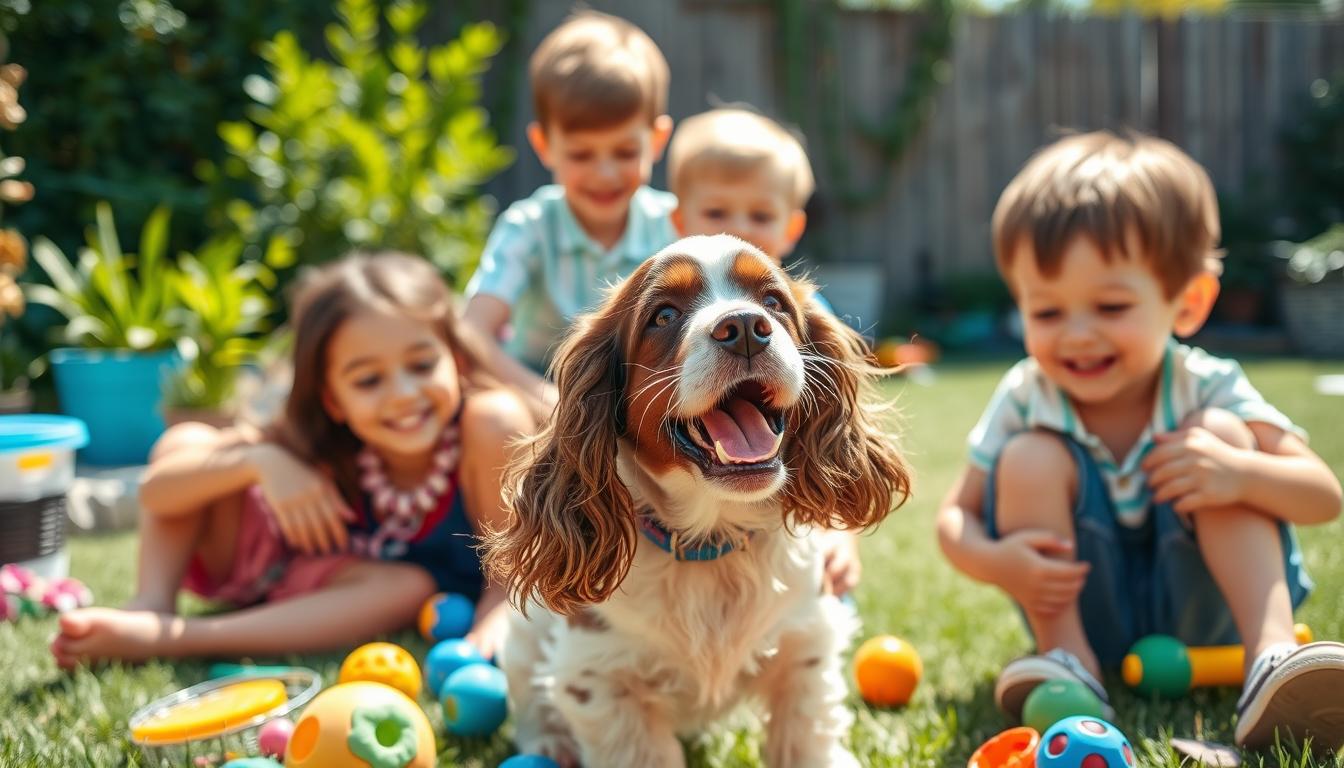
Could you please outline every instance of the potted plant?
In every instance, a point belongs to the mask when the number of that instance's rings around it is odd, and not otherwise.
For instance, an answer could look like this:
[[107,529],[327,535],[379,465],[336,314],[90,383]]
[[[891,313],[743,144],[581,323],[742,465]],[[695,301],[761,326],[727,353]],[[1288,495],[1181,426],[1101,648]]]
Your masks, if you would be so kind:
[[1304,353],[1323,356],[1344,357],[1344,224],[1337,224],[1318,236],[1302,243],[1277,243],[1276,252],[1286,263],[1286,279],[1281,282],[1280,301],[1286,327],[1295,346]]
[[275,276],[263,263],[243,260],[244,245],[240,238],[233,236],[210,240],[194,254],[181,254],[174,281],[182,325],[178,348],[185,363],[169,375],[164,388],[164,420],[170,425],[186,421],[199,421],[220,427],[231,425],[237,414],[235,395],[240,370],[255,362],[263,344],[262,334],[273,305],[268,293],[275,288]]
[[87,233],[87,246],[82,248],[76,265],[52,243],[42,237],[34,241],[32,257],[45,272],[53,285],[28,284],[25,289],[30,300],[49,306],[65,316],[64,341],[74,346],[54,349],[49,357],[63,411],[86,422],[91,438],[81,457],[91,464],[108,465],[142,463],[164,426],[160,408],[160,385],[166,373],[178,365],[172,314],[176,303],[175,267],[164,259],[169,216],[166,208],[155,209],[143,227],[138,255],[121,251],[110,207],[105,201],[96,206],[96,226]]

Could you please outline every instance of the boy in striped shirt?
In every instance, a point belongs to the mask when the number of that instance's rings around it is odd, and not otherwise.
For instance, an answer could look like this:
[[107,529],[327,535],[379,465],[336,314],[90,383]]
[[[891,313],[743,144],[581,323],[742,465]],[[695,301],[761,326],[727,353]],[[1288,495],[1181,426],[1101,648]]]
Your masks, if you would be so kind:
[[1086,684],[1106,703],[1100,671],[1117,666],[1130,644],[1149,633],[1167,633],[1195,645],[1245,642],[1247,679],[1238,707],[1237,744],[1252,748],[1273,744],[1276,732],[1329,749],[1344,745],[1344,726],[1332,702],[1344,688],[1344,644],[1296,645],[1292,612],[1311,589],[1291,525],[1329,522],[1341,513],[1341,485],[1290,420],[1261,397],[1235,364],[1174,341],[1200,329],[1218,293],[1218,214],[1212,184],[1202,168],[1168,141],[1100,132],[1064,138],[1034,156],[1003,193],[993,217],[996,262],[1022,313],[1028,357],[1007,372],[970,437],[970,463],[950,491],[939,513],[939,540],[951,563],[971,577],[1001,587],[1021,606],[1039,652],[1007,664],[996,683],[996,702],[1016,718],[1029,691],[1047,679],[1070,678]]

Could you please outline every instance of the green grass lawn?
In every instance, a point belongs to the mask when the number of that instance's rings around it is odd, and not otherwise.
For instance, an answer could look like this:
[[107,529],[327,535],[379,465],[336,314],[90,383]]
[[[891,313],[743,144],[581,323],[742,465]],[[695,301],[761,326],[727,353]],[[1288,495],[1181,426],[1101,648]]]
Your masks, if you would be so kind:
[[[926,675],[909,707],[892,711],[871,710],[852,696],[857,721],[852,742],[864,766],[963,766],[976,745],[1007,726],[992,704],[993,678],[1006,661],[1029,650],[1028,638],[1011,604],[998,591],[968,581],[945,564],[935,542],[934,517],[939,498],[962,465],[964,440],[1006,363],[982,363],[941,365],[931,387],[892,381],[889,385],[904,414],[904,445],[918,474],[915,499],[864,540],[865,577],[857,595],[867,634],[890,633],[905,637],[920,650]],[[125,728],[130,712],[152,699],[204,679],[205,663],[155,663],[65,675],[56,669],[45,650],[55,619],[28,620],[0,628],[0,766],[117,766],[142,764]],[[1231,742],[1235,690],[1203,691],[1176,703],[1149,702],[1128,694],[1116,678],[1108,681],[1118,715],[1116,724],[1130,737],[1145,765],[1177,766],[1167,739],[1180,736]],[[1344,474],[1344,400],[1316,395],[1311,388],[1314,375],[1340,370],[1338,365],[1278,360],[1247,363],[1248,374],[1264,395],[1312,433],[1313,445],[1338,474]],[[1317,590],[1298,614],[1323,639],[1344,639],[1344,523],[1301,530],[1301,540]],[[134,578],[135,536],[124,534],[77,538],[71,543],[73,573],[93,587],[100,604],[116,605],[129,597]],[[692,766],[758,766],[759,730],[745,714],[730,727],[716,730],[691,742]],[[440,765],[493,766],[510,753],[506,730],[491,741],[441,741]],[[1344,756],[1324,764],[1286,752],[1248,758],[1251,765],[1344,766]],[[276,659],[315,667],[333,684],[341,655]],[[409,631],[393,638],[421,658],[428,647]],[[425,699],[432,722],[438,723],[438,709]],[[359,620],[357,607],[352,607],[351,621]]]

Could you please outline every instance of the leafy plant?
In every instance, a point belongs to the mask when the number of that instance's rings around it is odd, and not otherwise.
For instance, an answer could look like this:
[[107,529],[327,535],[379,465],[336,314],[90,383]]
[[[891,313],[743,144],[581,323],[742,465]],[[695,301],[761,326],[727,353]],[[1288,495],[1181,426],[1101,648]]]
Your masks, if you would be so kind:
[[139,254],[122,252],[110,206],[105,201],[96,205],[96,226],[86,232],[87,246],[81,249],[75,265],[56,245],[42,237],[33,244],[33,257],[46,273],[53,285],[27,284],[25,288],[29,300],[52,307],[68,320],[63,330],[66,343],[92,348],[118,348],[146,351],[170,348],[177,338],[170,314],[175,305],[174,266],[164,258],[168,236],[169,210],[159,206],[146,220],[140,238]]
[[218,128],[231,156],[219,166],[205,166],[202,176],[223,184],[231,178],[247,182],[258,203],[235,200],[226,206],[229,216],[254,242],[281,235],[299,262],[314,263],[330,259],[353,247],[391,248],[425,254],[453,276],[470,272],[494,212],[478,188],[513,160],[512,150],[498,145],[480,101],[482,75],[503,42],[491,23],[466,25],[457,41],[426,50],[415,38],[428,8],[419,0],[397,0],[386,8],[384,30],[374,0],[341,0],[335,10],[340,21],[325,30],[331,60],[309,57],[292,33],[282,32],[261,49],[268,75],[247,77],[243,87],[256,102],[248,112],[249,122],[224,122]]
[[212,240],[201,247],[196,254],[184,253],[179,256],[179,271],[173,276],[176,294],[181,304],[182,332],[178,346],[186,363],[174,372],[165,384],[164,397],[168,405],[185,408],[217,409],[226,407],[232,400],[239,370],[256,360],[264,342],[260,335],[266,328],[273,301],[267,293],[276,287],[275,275],[261,263],[243,260],[244,243],[237,235]]

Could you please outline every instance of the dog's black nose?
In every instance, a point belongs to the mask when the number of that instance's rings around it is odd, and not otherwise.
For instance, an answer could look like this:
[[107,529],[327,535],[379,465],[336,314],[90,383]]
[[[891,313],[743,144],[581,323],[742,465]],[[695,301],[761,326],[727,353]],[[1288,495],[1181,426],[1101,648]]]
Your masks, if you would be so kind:
[[770,320],[762,314],[750,311],[738,311],[721,317],[715,325],[710,336],[719,344],[732,353],[748,358],[758,353],[769,344],[772,332]]

